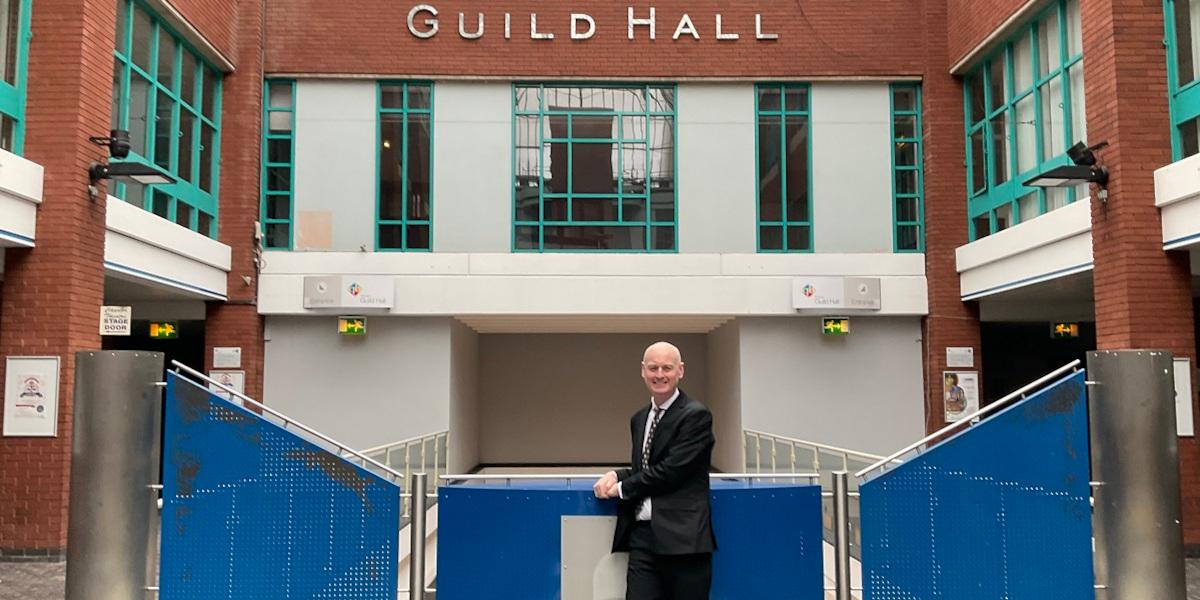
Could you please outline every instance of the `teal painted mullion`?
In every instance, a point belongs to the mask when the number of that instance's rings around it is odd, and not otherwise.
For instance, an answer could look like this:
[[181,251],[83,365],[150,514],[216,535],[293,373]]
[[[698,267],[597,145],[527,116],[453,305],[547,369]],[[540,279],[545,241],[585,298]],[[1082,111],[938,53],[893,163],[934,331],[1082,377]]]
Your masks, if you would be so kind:
[[[408,250],[407,221],[408,198],[407,194],[409,187],[408,135],[409,117],[407,112],[401,117],[401,128],[402,132],[401,141],[402,146],[401,151],[401,204],[400,208],[401,250]],[[405,81],[402,85],[402,105],[407,111],[408,105],[408,85]]]

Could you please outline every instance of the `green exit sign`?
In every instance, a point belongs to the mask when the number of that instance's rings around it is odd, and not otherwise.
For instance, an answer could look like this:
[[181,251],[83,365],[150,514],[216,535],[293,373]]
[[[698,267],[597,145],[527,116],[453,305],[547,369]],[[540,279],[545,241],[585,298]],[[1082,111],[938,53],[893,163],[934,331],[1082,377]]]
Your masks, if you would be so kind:
[[150,338],[155,339],[174,339],[178,338],[178,327],[177,322],[171,321],[165,322],[150,322]]
[[1070,339],[1079,337],[1079,323],[1069,323],[1061,322],[1059,323],[1053,323],[1051,327],[1051,335],[1053,339]]
[[850,330],[850,321],[848,317],[822,318],[822,333],[827,336],[844,336],[849,334]]
[[339,317],[338,322],[338,331],[341,335],[352,336],[364,336],[366,333],[366,321],[365,317]]

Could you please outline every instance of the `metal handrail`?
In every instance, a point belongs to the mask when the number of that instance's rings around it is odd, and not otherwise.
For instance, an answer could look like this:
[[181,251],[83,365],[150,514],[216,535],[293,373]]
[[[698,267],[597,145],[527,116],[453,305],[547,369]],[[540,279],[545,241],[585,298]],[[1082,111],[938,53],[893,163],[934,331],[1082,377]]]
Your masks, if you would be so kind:
[[[480,474],[442,475],[438,478],[442,480],[467,481],[512,480],[562,480],[589,479],[603,477],[605,473],[595,474]],[[711,479],[777,479],[781,478],[798,479],[815,479],[821,476],[817,473],[775,473],[771,474],[751,473],[709,473]]]
[[[344,444],[301,423],[231,388],[176,360],[172,360],[172,364],[175,368],[177,373],[182,370],[192,376],[212,385],[271,415],[283,420],[285,429],[289,424],[299,428],[325,442],[337,447],[339,455],[345,453],[353,456],[359,460],[364,468],[369,464],[383,471],[394,482],[403,480],[404,475],[377,461],[366,456]],[[198,385],[193,381],[187,381],[194,385]]]
[[393,448],[413,444],[433,438],[446,435],[449,431],[443,430],[434,433],[416,436],[409,438],[380,445],[360,450],[358,451],[364,454],[373,454]]
[[982,417],[1005,407],[1015,399],[1024,399],[1031,390],[1035,389],[1069,371],[1073,374],[1078,371],[1077,367],[1081,364],[1081,360],[1077,359],[1024,386],[993,403],[935,432],[876,463],[869,466],[862,470],[855,473],[855,477],[861,480],[864,476],[892,462],[903,462],[898,459],[928,443],[962,427],[970,425]]
[[871,461],[877,461],[885,457],[882,456],[838,447],[822,443],[809,441],[752,429],[745,429],[743,433],[769,438],[825,451],[836,454],[842,454]]

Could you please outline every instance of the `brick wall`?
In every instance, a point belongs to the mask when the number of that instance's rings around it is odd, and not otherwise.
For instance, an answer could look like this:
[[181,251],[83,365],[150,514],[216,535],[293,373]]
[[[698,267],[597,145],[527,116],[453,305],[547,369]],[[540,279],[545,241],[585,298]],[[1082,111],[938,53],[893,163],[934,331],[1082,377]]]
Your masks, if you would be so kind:
[[66,543],[71,437],[74,352],[100,347],[99,312],[103,296],[104,194],[91,201],[87,192],[89,163],[104,158],[103,150],[87,142],[87,137],[109,131],[115,4],[113,0],[39,0],[34,4],[32,26],[34,35],[30,50],[27,113],[25,156],[45,167],[44,198],[38,215],[37,248],[7,251],[0,314],[0,356],[57,356],[61,358],[57,438],[0,438],[0,556],[59,557]]
[[[1162,251],[1160,214],[1154,203],[1153,169],[1171,162],[1165,51],[1162,45],[1163,27],[1161,2],[1142,0],[1090,0],[1082,4],[1085,81],[1090,142],[1106,140],[1111,144],[1098,154],[1111,173],[1108,202],[1093,202],[1094,275],[1098,349],[1152,348],[1169,350],[1179,356],[1196,357],[1189,257],[1186,253]],[[1189,545],[1200,544],[1200,447],[1193,438],[1180,439],[1185,539]]]
[[239,16],[243,8],[243,4],[256,4],[249,9],[255,14],[261,15],[260,2],[243,2],[239,0],[169,0],[170,4],[219,51],[234,64],[238,64],[239,59],[236,41]]
[[[267,73],[430,75],[453,74],[546,77],[676,77],[686,73],[720,76],[768,75],[785,76],[920,74],[924,63],[921,0],[892,0],[868,3],[849,3],[842,0],[804,0],[800,2],[747,1],[735,3],[705,0],[621,3],[500,0],[432,2],[439,12],[440,31],[433,39],[421,40],[408,33],[406,18],[413,3],[398,3],[391,0],[295,0],[267,3]],[[595,37],[585,41],[570,40],[570,13],[574,10],[588,13],[598,22]],[[637,27],[634,42],[627,39],[627,6],[634,6],[636,17],[648,17],[650,5],[656,8],[657,38],[650,42],[647,28]],[[473,30],[478,13],[486,14],[484,37],[471,42],[458,36],[458,12],[467,13],[467,30]],[[670,39],[684,12],[691,16],[702,38]],[[733,43],[715,40],[715,13],[723,14],[725,32],[739,32],[743,38]],[[755,13],[763,13],[764,31],[780,34],[778,42],[754,41]],[[539,31],[552,31],[557,38],[551,41],[531,41],[529,12],[537,12]],[[503,13],[512,13],[512,40],[503,39]]]
[[[948,0],[948,28],[949,60],[948,65],[955,63],[993,34],[1003,23],[1023,7],[1028,4],[1029,0]],[[1039,0],[1037,5],[1044,6],[1051,0]]]

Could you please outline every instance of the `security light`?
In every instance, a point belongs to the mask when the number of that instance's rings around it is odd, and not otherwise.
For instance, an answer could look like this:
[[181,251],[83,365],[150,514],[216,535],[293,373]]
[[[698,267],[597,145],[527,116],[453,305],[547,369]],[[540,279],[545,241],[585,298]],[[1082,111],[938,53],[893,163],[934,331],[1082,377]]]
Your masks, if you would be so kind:
[[116,129],[110,131],[109,137],[97,136],[90,137],[89,141],[100,146],[108,146],[111,158],[123,159],[127,157],[131,149],[130,137],[128,130],[122,130]]
[[1024,185],[1034,187],[1067,187],[1077,185],[1081,183],[1095,183],[1103,189],[1107,184],[1109,175],[1105,167],[1096,165],[1096,159],[1094,151],[1106,146],[1108,142],[1102,142],[1094,146],[1087,146],[1081,142],[1068,149],[1067,154],[1073,164],[1058,166],[1037,174],[1025,181]]
[[108,179],[120,181],[133,181],[144,185],[161,184],[172,184],[177,182],[172,176],[152,165],[138,162],[116,162],[105,165],[94,162],[89,169],[89,175],[92,186],[101,180]]

